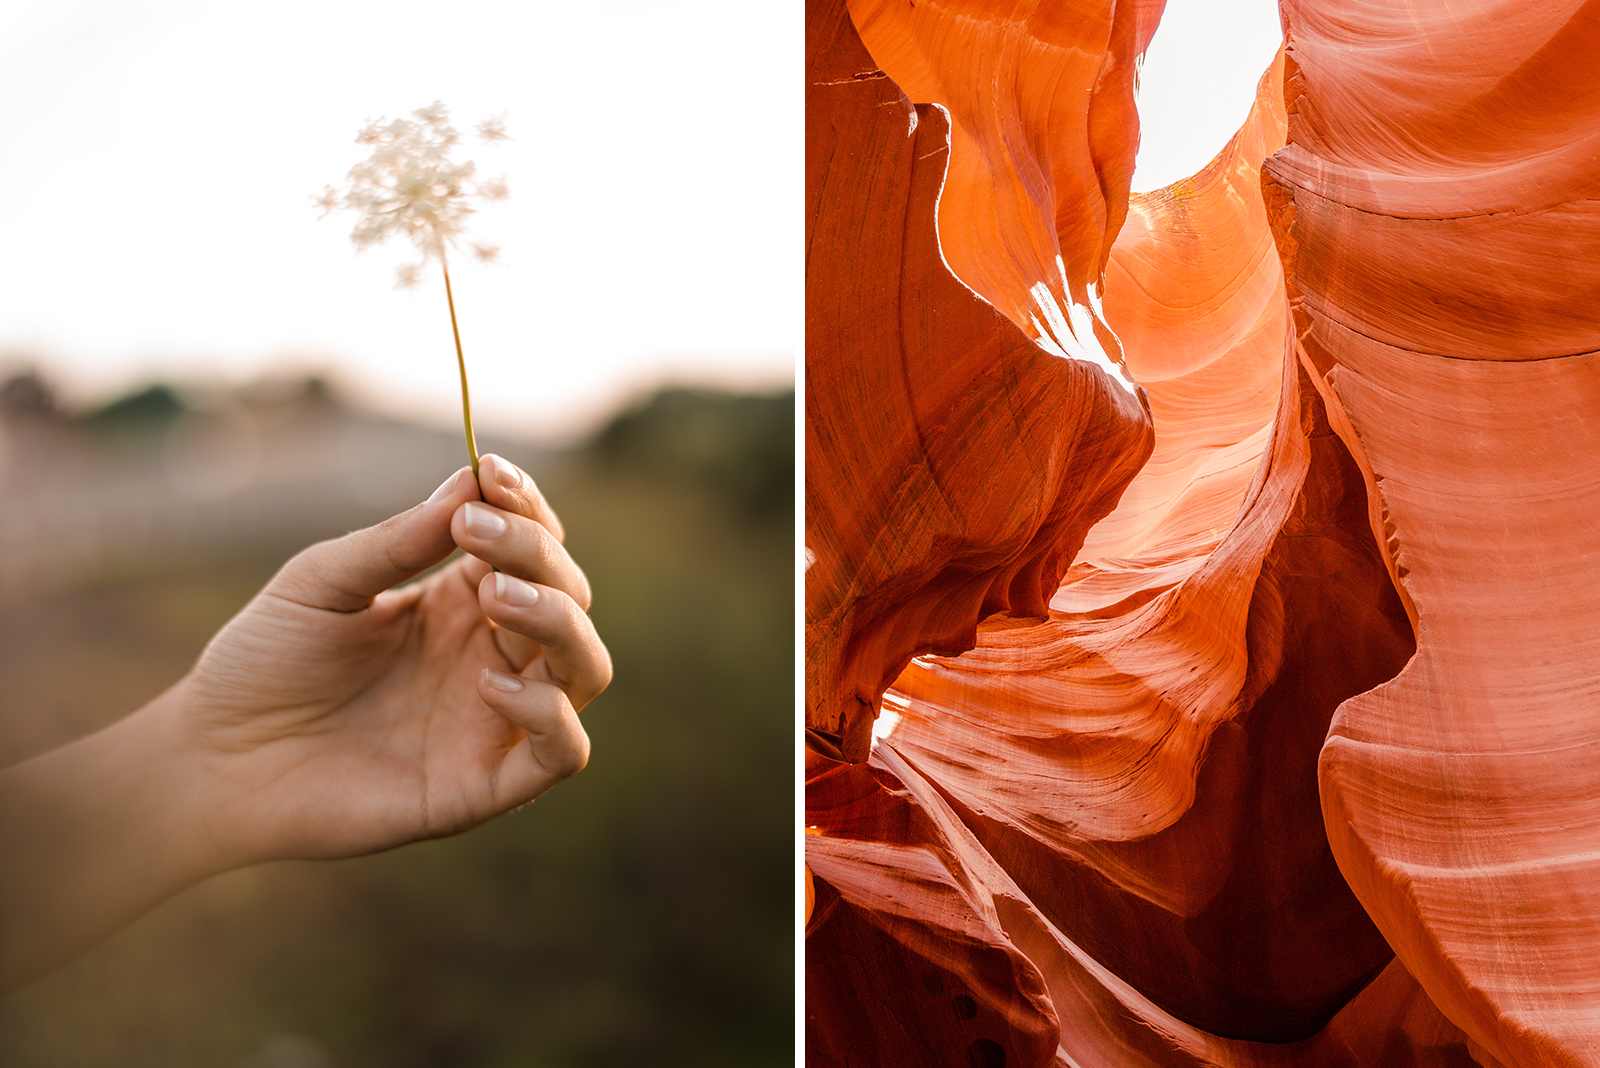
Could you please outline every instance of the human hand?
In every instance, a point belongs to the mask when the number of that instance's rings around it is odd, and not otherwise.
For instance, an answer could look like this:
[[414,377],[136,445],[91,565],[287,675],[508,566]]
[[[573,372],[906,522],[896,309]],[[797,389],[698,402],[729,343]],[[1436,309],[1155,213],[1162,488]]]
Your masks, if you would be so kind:
[[[423,504],[372,528],[311,547],[290,561],[211,643],[186,678],[146,706],[103,730],[0,771],[0,992],[11,989],[90,947],[181,889],[220,871],[270,859],[346,857],[466,829],[540,794],[584,766],[590,747],[576,712],[609,684],[611,661],[587,617],[588,583],[560,544],[561,526],[527,476],[500,458],[482,458],[482,489],[464,468]],[[398,586],[444,559],[457,545],[471,554],[410,585]]]
[[[464,468],[424,503],[377,526],[311,547],[297,556],[214,638],[191,673],[162,702],[183,754],[195,840],[218,870],[270,859],[352,856],[464,830],[541,794],[585,765],[590,743],[576,715],[611,679],[610,659],[586,613],[590,602],[588,582],[561,545],[562,527],[530,479],[503,458],[484,456],[478,484]],[[398,586],[446,557],[457,545],[469,554],[412,585]]]

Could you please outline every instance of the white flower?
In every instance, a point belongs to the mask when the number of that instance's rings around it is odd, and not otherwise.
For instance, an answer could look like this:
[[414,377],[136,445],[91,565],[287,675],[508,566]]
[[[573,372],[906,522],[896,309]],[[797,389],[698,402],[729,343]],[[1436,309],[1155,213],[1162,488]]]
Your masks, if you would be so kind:
[[[468,217],[476,212],[473,201],[504,199],[508,192],[503,178],[479,183],[474,162],[455,162],[450,157],[461,136],[449,123],[449,111],[440,101],[413,112],[411,120],[381,118],[367,123],[357,135],[357,143],[371,148],[371,155],[348,172],[348,187],[341,192],[330,185],[315,202],[325,213],[342,208],[359,214],[350,238],[359,250],[400,234],[421,252],[422,262],[400,269],[400,285],[414,285],[420,278],[420,268],[432,258],[445,259],[447,249],[458,246]],[[478,132],[487,142],[506,139],[503,119],[493,118],[479,124]]]
[[509,139],[505,126],[504,115],[487,118],[480,122],[476,129],[479,136],[485,143],[490,143]]

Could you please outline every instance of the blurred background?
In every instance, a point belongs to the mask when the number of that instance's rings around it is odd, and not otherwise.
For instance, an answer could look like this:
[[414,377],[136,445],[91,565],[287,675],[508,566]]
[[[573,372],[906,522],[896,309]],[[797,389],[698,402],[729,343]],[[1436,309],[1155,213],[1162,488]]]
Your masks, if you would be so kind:
[[[225,875],[184,894],[84,958],[0,1003],[0,1065],[321,1068],[332,1066],[776,1065],[793,1059],[792,702],[793,655],[793,396],[667,390],[620,414],[580,447],[545,452],[491,437],[484,442],[532,471],[559,512],[595,591],[594,619],[615,660],[616,682],[583,713],[594,746],[590,767],[534,804],[460,837],[339,863],[273,865]],[[0,420],[9,455],[0,495],[0,762],[9,763],[91,731],[144,703],[182,675],[207,640],[296,548],[416,503],[460,460],[457,436],[353,410],[317,379],[265,382],[220,396],[187,396],[159,385],[79,416],[53,408],[46,383],[15,377],[0,387]]]
[[794,351],[801,286],[787,209],[799,202],[799,40],[799,10],[702,1],[584,5],[284,3],[262,8],[210,0],[73,1],[0,10],[0,83],[14,120],[0,159],[5,262],[0,264],[0,766],[68,741],[130,712],[180,677],[208,639],[296,549],[415,504],[464,461],[453,353],[441,286],[390,287],[407,248],[353,253],[349,218],[319,220],[310,200],[358,160],[357,127],[443,99],[461,129],[503,113],[513,142],[462,151],[488,175],[506,174],[513,196],[475,219],[471,235],[503,246],[503,266],[463,268],[455,281],[481,443],[526,467],[557,509],[595,590],[594,619],[615,660],[616,682],[584,712],[595,752],[587,771],[527,808],[460,837],[342,863],[274,865],[233,873],[189,891],[84,958],[0,1002],[0,1064],[276,1068],[793,1063]]

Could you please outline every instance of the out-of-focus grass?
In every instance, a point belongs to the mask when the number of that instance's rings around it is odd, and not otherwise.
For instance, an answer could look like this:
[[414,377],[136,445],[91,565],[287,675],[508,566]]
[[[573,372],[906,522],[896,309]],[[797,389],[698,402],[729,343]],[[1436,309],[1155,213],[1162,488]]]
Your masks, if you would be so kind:
[[[320,1066],[769,1065],[792,1062],[792,723],[793,649],[792,397],[733,398],[681,393],[666,394],[616,421],[598,445],[533,472],[566,523],[569,545],[595,587],[594,619],[615,660],[615,683],[583,713],[594,747],[589,769],[532,805],[462,836],[341,863],[271,865],[229,874],[187,892],[93,953],[0,1002],[0,1065],[316,1068]],[[295,547],[257,548],[145,571],[125,565],[92,584],[0,602],[0,747],[12,759],[93,729],[136,707],[182,673],[207,639]]]

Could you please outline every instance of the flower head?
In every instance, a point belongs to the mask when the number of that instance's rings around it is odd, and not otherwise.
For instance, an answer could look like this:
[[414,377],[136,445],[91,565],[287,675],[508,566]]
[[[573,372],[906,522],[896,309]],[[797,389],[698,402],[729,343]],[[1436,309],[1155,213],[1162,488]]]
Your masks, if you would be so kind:
[[503,115],[488,118],[480,122],[476,129],[479,136],[485,143],[489,143],[509,139],[506,129]]
[[[475,212],[473,201],[503,199],[508,193],[503,179],[479,182],[473,161],[456,163],[450,157],[461,136],[449,123],[448,108],[438,102],[413,112],[411,119],[369,121],[357,135],[357,143],[371,148],[371,155],[348,172],[348,187],[341,191],[329,185],[315,203],[325,214],[337,209],[354,210],[359,217],[350,239],[360,250],[400,234],[422,253],[422,263],[402,267],[398,276],[402,287],[417,284],[420,268],[433,258],[444,260],[447,248],[455,247],[464,234],[466,219]],[[507,139],[503,118],[481,122],[477,130],[486,142]]]

